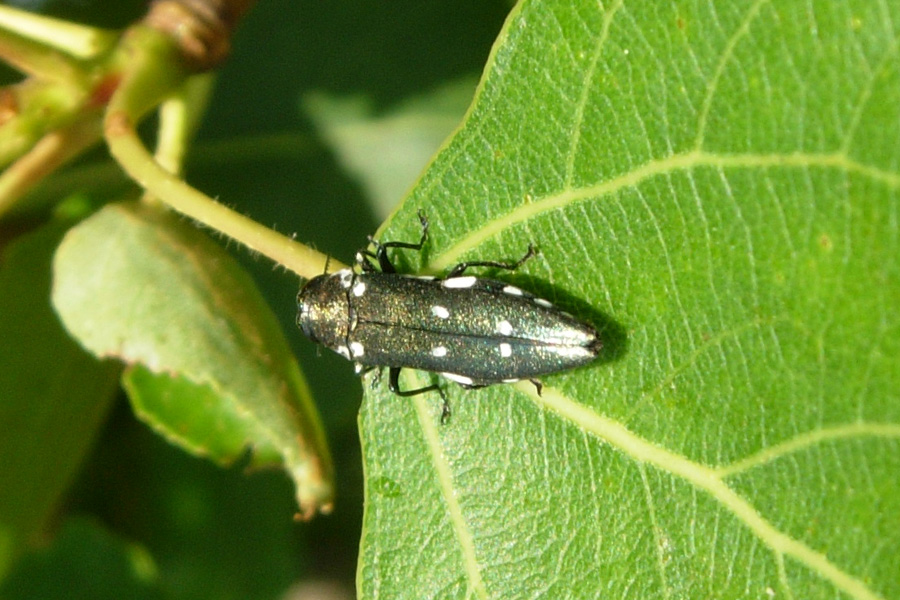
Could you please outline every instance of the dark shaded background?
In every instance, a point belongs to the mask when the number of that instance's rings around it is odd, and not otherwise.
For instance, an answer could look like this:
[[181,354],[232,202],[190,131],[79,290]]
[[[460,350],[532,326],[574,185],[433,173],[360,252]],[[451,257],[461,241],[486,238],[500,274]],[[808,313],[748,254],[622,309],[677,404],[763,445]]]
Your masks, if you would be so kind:
[[[297,581],[336,580],[352,597],[362,516],[362,471],[356,421],[361,386],[350,365],[331,353],[320,353],[294,329],[297,277],[232,245],[231,250],[251,270],[290,338],[319,405],[335,459],[338,495],[335,513],[306,524],[293,522],[295,507],[292,485],[281,472],[246,474],[240,465],[225,470],[176,450],[132,417],[128,403],[121,398],[80,478],[58,515],[54,537],[25,559],[1,591],[3,598],[278,598]],[[311,91],[367,96],[380,111],[459,76],[479,74],[510,6],[507,0],[400,1],[340,0],[325,3],[289,0],[263,0],[253,9],[237,33],[232,57],[221,69],[214,96],[188,161],[188,182],[255,219],[347,261],[378,225],[360,189],[344,174],[301,111],[301,97]],[[107,27],[120,27],[144,13],[145,1],[71,1],[9,3],[60,17]],[[146,581],[140,586],[131,581],[123,556],[146,566]],[[82,165],[106,160],[98,149]],[[275,137],[288,141],[273,147],[260,146]],[[123,183],[112,168],[115,185]]]

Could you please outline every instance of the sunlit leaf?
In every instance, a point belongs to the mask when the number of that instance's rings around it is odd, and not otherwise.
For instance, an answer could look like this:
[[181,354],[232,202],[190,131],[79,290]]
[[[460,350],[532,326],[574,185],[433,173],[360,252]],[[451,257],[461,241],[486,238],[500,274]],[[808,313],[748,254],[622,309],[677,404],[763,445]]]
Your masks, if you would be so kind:
[[546,378],[542,397],[528,383],[467,392],[449,384],[452,420],[441,427],[436,394],[407,399],[392,396],[383,384],[367,394],[361,419],[368,486],[359,585],[365,597],[531,598],[892,598],[900,596],[900,284],[900,79],[896,31],[898,5],[866,2],[596,3],[521,2],[505,25],[465,125],[435,160],[381,237],[416,240],[416,208],[424,208],[432,222],[431,241],[423,256],[403,252],[408,267],[440,271],[462,260],[516,258],[534,241],[542,252],[510,279],[597,323],[608,340],[603,358],[590,367]]

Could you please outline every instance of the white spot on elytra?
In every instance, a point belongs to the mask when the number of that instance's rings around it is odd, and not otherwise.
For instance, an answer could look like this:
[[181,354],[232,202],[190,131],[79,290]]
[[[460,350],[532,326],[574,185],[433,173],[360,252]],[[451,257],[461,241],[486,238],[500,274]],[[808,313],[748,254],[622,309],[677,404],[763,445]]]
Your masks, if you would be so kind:
[[436,277],[432,275],[418,275],[420,276],[416,276],[412,277],[412,278],[425,281],[433,281]]
[[524,292],[520,289],[514,286],[508,285],[503,288],[502,292],[509,295],[518,296],[523,296]]
[[443,287],[448,288],[452,288],[463,289],[472,287],[476,283],[477,279],[475,276],[466,276],[462,277],[456,277],[444,280],[442,282]]
[[442,306],[438,305],[434,305],[431,310],[432,314],[437,317],[443,319],[447,319],[450,313],[448,309]]
[[506,320],[503,320],[497,323],[497,330],[500,334],[505,335],[511,335],[513,331],[513,328],[510,322]]
[[431,349],[431,354],[435,357],[445,357],[448,352],[447,348],[444,346],[437,346]]
[[353,277],[353,272],[349,269],[344,269],[337,272],[336,274],[339,278],[340,283],[343,288],[349,288]]
[[442,373],[443,376],[450,380],[458,383],[464,385],[473,385],[473,380],[469,377],[452,373]]
[[553,306],[550,302],[544,299],[540,298],[534,298],[534,303],[540,306],[547,308],[552,308]]
[[366,290],[366,285],[363,281],[358,281],[353,287],[352,292],[354,296],[358,297],[362,297]]
[[349,347],[350,351],[352,357],[355,358],[363,356],[365,351],[363,345],[358,342],[351,342]]
[[589,348],[582,346],[566,346],[561,345],[557,346],[548,346],[547,348],[551,350],[556,355],[568,358],[577,359],[583,359],[581,358],[589,359],[597,356]]
[[347,346],[341,345],[336,348],[336,352],[342,356],[348,359],[350,359],[351,358],[349,348],[348,350]]
[[510,378],[508,379],[503,379],[502,382],[505,383],[515,383],[521,380],[517,378]]
[[506,358],[512,356],[512,349],[509,343],[501,343],[499,346],[500,353],[502,357]]

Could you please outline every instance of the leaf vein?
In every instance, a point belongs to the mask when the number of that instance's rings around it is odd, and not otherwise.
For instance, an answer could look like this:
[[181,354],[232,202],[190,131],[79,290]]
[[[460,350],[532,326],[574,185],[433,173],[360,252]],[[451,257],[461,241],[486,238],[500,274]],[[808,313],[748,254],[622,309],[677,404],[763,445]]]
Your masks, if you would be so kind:
[[564,188],[568,189],[572,184],[576,157],[578,153],[581,135],[581,128],[584,121],[585,112],[600,56],[608,38],[611,24],[614,16],[623,4],[624,0],[616,0],[615,4],[605,13],[601,28],[601,33],[597,41],[588,66],[583,79],[584,83],[576,106],[573,124],[573,131],[569,151],[566,158],[566,166]]
[[694,147],[698,152],[703,146],[707,121],[719,82],[727,64],[731,59],[739,42],[747,35],[750,25],[757,15],[761,6],[769,0],[757,0],[749,9],[744,18],[732,35],[727,41],[707,87],[706,93],[698,117],[697,132]]
[[489,598],[481,573],[482,569],[478,562],[472,533],[466,521],[461,507],[454,491],[453,472],[444,454],[435,424],[435,420],[427,402],[420,394],[414,400],[417,416],[437,475],[440,491],[447,507],[450,523],[459,543],[471,594],[483,599]]
[[652,465],[663,471],[681,478],[707,493],[727,509],[775,554],[776,560],[779,554],[786,554],[852,597],[867,600],[877,600],[881,597],[861,580],[846,572],[833,563],[822,553],[781,531],[759,514],[750,502],[743,498],[726,484],[717,470],[697,463],[640,437],[616,421],[602,416],[553,389],[544,386],[541,397],[528,385],[516,384],[517,390],[527,395],[540,406],[576,426],[589,432],[618,449],[638,462]]
[[895,38],[875,69],[870,72],[865,84],[860,90],[855,104],[850,123],[841,143],[839,151],[848,155],[850,146],[853,140],[865,109],[870,101],[875,83],[888,69],[895,67],[895,60],[898,48],[897,40]]
[[804,433],[773,446],[764,449],[754,454],[730,464],[718,467],[714,471],[718,477],[723,479],[737,475],[774,461],[787,455],[803,451],[813,446],[836,440],[875,437],[873,438],[895,438],[900,439],[900,424],[868,422],[858,422]]
[[662,532],[657,519],[655,505],[644,465],[640,464],[638,468],[645,493],[647,505],[654,536],[656,540],[656,555],[663,597],[667,599],[671,597],[671,591],[667,579],[665,564],[665,545]]
[[427,265],[425,271],[441,271],[459,262],[464,253],[494,237],[513,226],[548,212],[565,208],[576,203],[613,195],[622,190],[635,187],[648,179],[669,173],[711,167],[726,169],[809,168],[835,169],[862,176],[892,189],[900,189],[900,175],[856,160],[840,152],[822,153],[722,154],[692,151],[652,161],[612,179],[590,186],[562,191],[520,206],[505,214],[485,221],[481,228],[473,230],[465,237],[439,255]]

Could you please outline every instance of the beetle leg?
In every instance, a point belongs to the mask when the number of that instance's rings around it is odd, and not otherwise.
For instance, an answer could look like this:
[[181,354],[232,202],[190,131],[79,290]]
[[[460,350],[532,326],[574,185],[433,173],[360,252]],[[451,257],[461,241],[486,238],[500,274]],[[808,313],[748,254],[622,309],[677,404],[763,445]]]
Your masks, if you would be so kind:
[[445,393],[442,388],[437,388],[440,394],[442,399],[442,406],[440,422],[443,426],[449,420],[451,413],[450,405]]
[[422,232],[420,240],[416,243],[393,241],[381,243],[370,239],[375,246],[375,250],[374,254],[366,252],[366,254],[377,259],[383,273],[396,273],[396,269],[387,254],[387,248],[394,248],[411,249],[420,251],[426,242],[429,225],[426,217],[423,211],[419,210],[417,213],[420,221]]
[[[376,254],[366,248],[356,253],[356,262],[364,272],[370,273],[376,271],[376,269],[369,259],[377,259]],[[370,238],[370,242],[377,246],[379,244]]]
[[529,244],[527,252],[519,259],[513,263],[507,263],[492,261],[474,261],[459,263],[446,275],[447,279],[459,276],[466,270],[471,267],[489,267],[510,270],[516,270],[529,259],[537,254],[537,250],[533,244]]
[[364,377],[374,370],[375,372],[371,379],[370,384],[370,389],[375,389],[380,382],[382,373],[382,368],[376,366],[368,365],[363,367],[359,373],[360,377]]
[[401,390],[399,386],[399,375],[401,368],[399,367],[389,367],[389,387],[390,391],[402,397],[409,397],[436,390],[440,390],[439,384],[434,384],[412,390]]
[[435,384],[412,390],[401,390],[399,387],[399,375],[401,367],[393,367],[389,369],[389,390],[402,397],[409,397],[432,391],[437,391],[440,395],[442,399],[441,424],[445,424],[449,418],[451,413],[449,402],[444,391],[439,384]]

